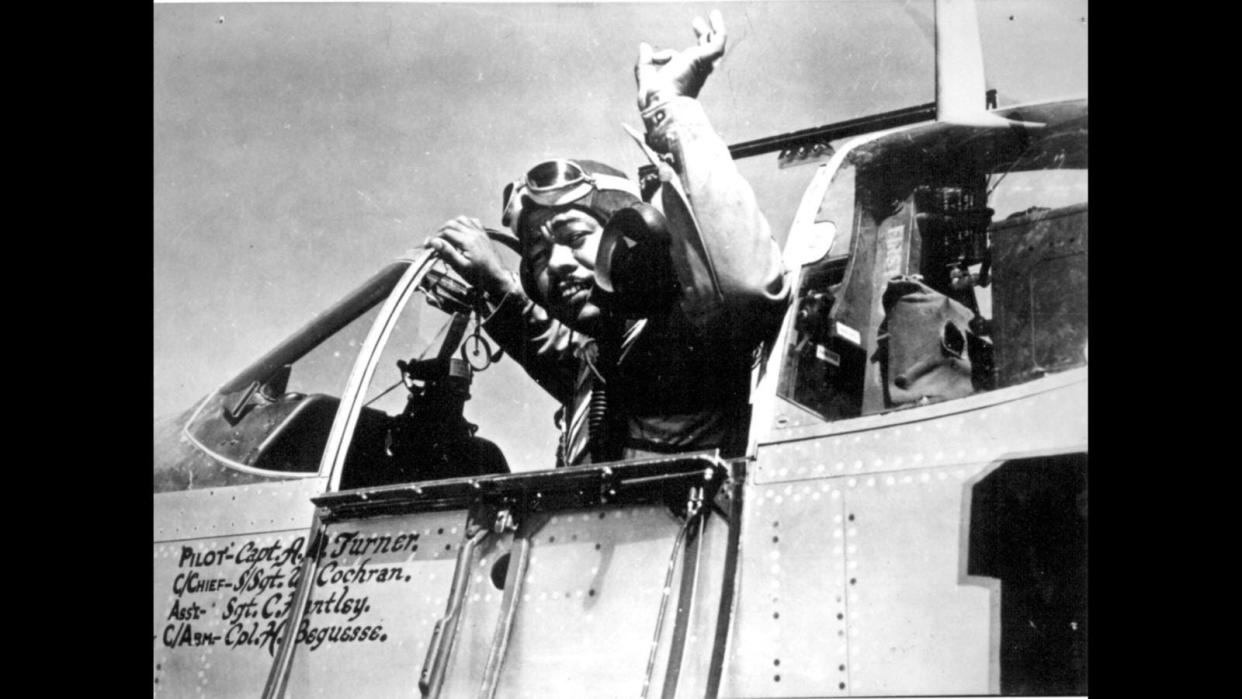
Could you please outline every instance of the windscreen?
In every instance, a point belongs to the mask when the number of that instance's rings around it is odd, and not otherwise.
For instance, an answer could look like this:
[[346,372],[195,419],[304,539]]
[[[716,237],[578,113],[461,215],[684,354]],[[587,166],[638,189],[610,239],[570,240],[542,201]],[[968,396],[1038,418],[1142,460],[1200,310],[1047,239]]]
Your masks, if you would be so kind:
[[409,263],[400,262],[388,266],[203,401],[180,432],[157,439],[155,447],[155,491],[201,488],[261,481],[267,478],[317,473],[325,443],[349,373],[380,308]]
[[435,260],[418,289],[397,312],[393,328],[381,351],[369,384],[364,389],[363,405],[351,441],[341,480],[341,489],[553,468],[558,434],[554,420],[555,404],[512,357],[507,356],[482,327],[483,316],[469,286],[441,260]]

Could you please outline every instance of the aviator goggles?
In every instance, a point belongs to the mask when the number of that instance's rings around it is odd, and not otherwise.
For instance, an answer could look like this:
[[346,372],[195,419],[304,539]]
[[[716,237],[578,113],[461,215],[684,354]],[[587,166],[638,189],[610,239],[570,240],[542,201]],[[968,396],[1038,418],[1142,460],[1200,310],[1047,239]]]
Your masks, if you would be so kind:
[[525,178],[506,185],[504,192],[502,225],[509,226],[516,221],[520,213],[523,199],[528,198],[536,204],[547,207],[563,206],[578,201],[595,191],[604,190],[624,191],[640,199],[640,194],[636,185],[626,178],[602,173],[590,173],[573,160],[555,159],[536,165],[526,173]]

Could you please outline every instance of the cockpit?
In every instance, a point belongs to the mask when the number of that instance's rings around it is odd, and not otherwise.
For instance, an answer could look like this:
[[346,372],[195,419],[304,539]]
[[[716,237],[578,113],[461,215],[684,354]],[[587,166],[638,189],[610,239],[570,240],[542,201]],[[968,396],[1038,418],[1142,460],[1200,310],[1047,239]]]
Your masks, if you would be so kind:
[[[803,178],[799,207],[762,196],[796,293],[780,334],[758,366],[746,459],[701,452],[555,469],[554,403],[483,331],[475,292],[436,256],[423,255],[393,263],[195,406],[155,444],[157,682],[195,672],[225,689],[289,683],[293,694],[366,674],[380,695],[420,688],[427,696],[557,689],[565,657],[573,657],[574,685],[737,696],[841,690],[874,695],[1069,692],[1085,687],[1086,593],[1087,127],[1085,101],[1005,110],[1014,125],[1000,128],[931,123],[865,136],[818,151],[820,166],[783,168],[765,184]],[[218,632],[227,660],[199,670],[190,658]],[[276,608],[304,610],[285,636],[277,634]],[[230,554],[284,551],[283,564]],[[194,600],[225,609],[200,621]],[[186,588],[200,566],[210,588]],[[242,617],[248,604],[269,626]],[[352,592],[359,607],[335,607]],[[1053,532],[1030,540],[1014,532]]]
[[[972,127],[935,123],[874,138],[849,150],[822,197],[804,249],[793,332],[789,334],[778,394],[821,420],[832,421],[950,400],[1021,383],[1087,363],[1087,125],[1085,100],[1010,111],[1011,127]],[[786,423],[802,421],[804,413],[787,412]]]
[[[846,148],[812,215],[794,222],[786,248],[787,266],[798,269],[797,295],[783,346],[773,349],[778,404],[776,428],[805,426],[942,402],[1019,384],[1087,363],[1087,138],[1086,101],[1008,109],[1012,128],[977,127],[932,123],[870,137]],[[183,421],[184,429],[156,440],[155,492],[336,475],[335,490],[552,468],[556,443],[555,404],[483,333],[470,288],[442,261],[395,262],[200,403]],[[323,458],[330,442],[345,452]],[[334,429],[346,431],[346,439],[330,441]],[[786,229],[776,212],[774,230]]]

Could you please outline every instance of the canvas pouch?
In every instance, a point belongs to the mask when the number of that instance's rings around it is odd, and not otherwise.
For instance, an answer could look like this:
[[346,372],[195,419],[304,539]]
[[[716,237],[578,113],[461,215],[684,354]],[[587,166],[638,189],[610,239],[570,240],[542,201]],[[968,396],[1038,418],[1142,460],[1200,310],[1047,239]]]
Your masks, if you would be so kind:
[[877,348],[871,360],[879,362],[886,404],[891,407],[923,402],[934,402],[966,396],[974,392],[970,351],[970,324],[973,314],[967,307],[924,284],[920,277],[903,275],[890,279],[882,297],[884,318],[880,326]]

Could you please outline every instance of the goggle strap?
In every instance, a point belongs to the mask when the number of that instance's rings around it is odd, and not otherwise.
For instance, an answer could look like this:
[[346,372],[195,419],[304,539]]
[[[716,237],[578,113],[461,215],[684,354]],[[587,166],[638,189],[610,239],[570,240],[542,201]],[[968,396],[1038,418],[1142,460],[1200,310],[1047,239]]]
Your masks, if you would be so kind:
[[597,188],[601,190],[609,190],[622,191],[641,199],[640,191],[636,183],[630,179],[601,173],[589,175],[594,179]]
[[532,190],[525,181],[520,180],[506,185],[504,195],[505,203],[502,215],[502,226],[514,226],[521,210],[521,200],[523,196],[530,197],[532,201],[543,206],[562,206],[579,200],[597,190],[623,191],[638,199],[642,199],[637,183],[626,178],[603,173],[584,173],[584,179],[563,187],[550,187],[544,191]]
[[509,183],[505,187],[503,196],[504,200],[502,214],[502,225],[508,227],[515,223],[516,219],[521,207],[520,201],[524,188],[524,183],[520,180]]

